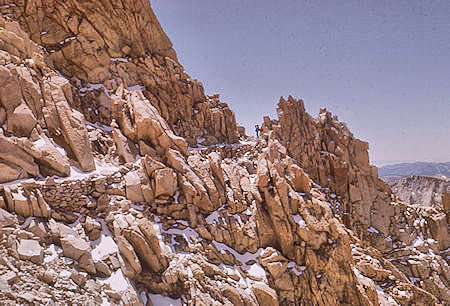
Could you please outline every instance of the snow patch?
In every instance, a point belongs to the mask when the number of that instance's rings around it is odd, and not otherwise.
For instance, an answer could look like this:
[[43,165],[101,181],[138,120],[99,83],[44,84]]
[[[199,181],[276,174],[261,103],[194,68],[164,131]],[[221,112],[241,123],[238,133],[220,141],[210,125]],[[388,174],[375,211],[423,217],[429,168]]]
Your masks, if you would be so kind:
[[90,126],[103,131],[107,133],[111,133],[113,129],[109,126],[103,125],[98,125],[98,124],[87,121],[85,123]]
[[181,299],[172,299],[172,298],[157,294],[149,294],[150,299],[154,306],[182,306],[182,304]]
[[306,225],[306,223],[300,214],[295,214],[297,215],[293,215],[293,218],[296,223],[301,227],[305,227]]
[[119,292],[124,291],[130,286],[131,286],[128,279],[126,278],[121,269],[116,270],[118,271],[112,272],[111,276],[103,280],[99,279],[99,282],[103,284],[109,284],[110,288],[115,291]]
[[214,245],[219,251],[223,250],[228,251],[239,261],[243,264],[244,264],[244,268],[246,267],[246,263],[251,260],[255,260],[259,257],[263,250],[261,247],[256,253],[253,253],[247,252],[243,254],[238,253],[237,251],[226,245],[218,242],[214,240],[212,241]]
[[44,257],[44,263],[48,263],[53,261],[57,259],[58,257],[58,253],[56,248],[58,248],[53,244],[51,244],[47,249],[47,250],[49,254]]
[[377,230],[377,229],[373,227],[369,227],[368,230],[368,232],[380,234],[379,230]]
[[127,88],[129,92],[130,91],[132,92],[137,91],[141,91],[145,89],[143,86],[139,85],[134,85],[136,86],[132,86]]
[[91,244],[97,245],[96,246],[92,252],[92,256],[94,261],[103,260],[107,258],[109,256],[118,252],[118,247],[113,238],[111,237],[113,236],[109,229],[107,227],[103,220],[102,221],[102,233],[100,238],[96,241]]

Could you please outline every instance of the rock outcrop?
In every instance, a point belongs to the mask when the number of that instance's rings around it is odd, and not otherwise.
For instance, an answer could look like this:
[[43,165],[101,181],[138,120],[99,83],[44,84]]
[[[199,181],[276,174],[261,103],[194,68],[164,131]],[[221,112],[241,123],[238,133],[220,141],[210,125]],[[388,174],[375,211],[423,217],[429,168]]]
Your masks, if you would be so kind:
[[416,204],[425,206],[442,205],[442,197],[443,193],[450,192],[450,180],[439,179],[434,177],[420,176],[412,176],[401,179],[391,186],[393,191],[404,201],[412,204]]
[[265,118],[260,138],[249,137],[236,124],[233,112],[216,95],[206,96],[200,82],[191,80],[178,62],[170,41],[161,28],[148,2],[143,0],[103,1],[0,1],[0,138],[0,300],[2,304],[51,304],[55,303],[143,305],[164,303],[198,305],[436,305],[449,302],[448,234],[449,210],[447,193],[443,195],[443,204],[430,207],[402,202],[377,175],[377,169],[369,164],[367,143],[355,138],[346,126],[323,109],[316,120],[306,113],[303,102],[292,98],[279,100],[278,121]]

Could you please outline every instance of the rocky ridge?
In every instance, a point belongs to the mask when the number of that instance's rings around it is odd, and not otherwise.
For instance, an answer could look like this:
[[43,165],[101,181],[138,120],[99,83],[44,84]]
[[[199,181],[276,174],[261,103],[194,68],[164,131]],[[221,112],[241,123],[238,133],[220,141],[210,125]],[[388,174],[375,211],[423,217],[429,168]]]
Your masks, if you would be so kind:
[[393,191],[403,200],[412,204],[417,204],[425,206],[432,206],[438,204],[442,204],[442,197],[443,193],[450,193],[450,180],[446,180],[433,177],[421,176],[412,176],[410,177],[402,178],[394,184],[392,186]]
[[0,1],[0,127],[0,250],[0,300],[5,304],[62,303],[130,305],[173,303],[193,305],[428,305],[449,304],[448,242],[449,202],[446,195],[442,205],[426,207],[400,202],[387,184],[378,179],[376,168],[369,165],[368,144],[355,138],[344,124],[323,109],[316,120],[306,113],[302,100],[280,99],[277,120],[264,119],[261,135],[258,139],[239,134],[233,112],[216,96],[205,96],[200,82],[191,80],[177,60],[170,41],[161,28],[148,2],[143,0],[101,1],[92,2],[40,0],[36,1]]

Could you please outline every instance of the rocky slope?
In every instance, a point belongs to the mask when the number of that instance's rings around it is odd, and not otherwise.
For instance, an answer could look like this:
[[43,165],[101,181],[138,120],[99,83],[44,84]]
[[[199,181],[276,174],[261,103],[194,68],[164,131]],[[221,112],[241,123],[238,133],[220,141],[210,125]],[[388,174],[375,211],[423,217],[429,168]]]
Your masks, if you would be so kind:
[[261,136],[257,139],[239,134],[233,113],[217,95],[205,96],[200,82],[191,80],[177,60],[176,55],[146,0],[99,1],[0,1],[0,127],[0,289],[1,304],[64,304],[163,305],[168,303],[194,305],[446,305],[449,301],[448,235],[449,207],[447,197],[442,206],[424,207],[401,202],[387,185],[377,177],[377,169],[369,165],[368,144],[355,138],[344,124],[324,109],[316,120],[307,114],[302,100],[280,99],[277,121],[265,117]]
[[403,200],[409,203],[427,206],[432,206],[438,203],[442,204],[442,193],[450,193],[450,180],[445,180],[432,177],[422,176],[412,176],[401,179],[394,184],[392,186],[393,191]]

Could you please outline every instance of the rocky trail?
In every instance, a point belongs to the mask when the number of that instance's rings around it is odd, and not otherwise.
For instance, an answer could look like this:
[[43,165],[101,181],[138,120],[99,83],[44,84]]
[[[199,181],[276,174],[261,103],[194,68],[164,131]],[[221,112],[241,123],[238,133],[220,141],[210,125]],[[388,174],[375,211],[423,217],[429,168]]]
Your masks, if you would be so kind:
[[306,112],[303,101],[291,97],[279,99],[276,120],[265,117],[259,138],[247,136],[243,128],[237,125],[233,111],[216,95],[205,95],[202,84],[190,78],[179,63],[171,44],[147,0],[82,1],[70,0],[0,1],[0,226],[0,304],[5,305],[421,305],[450,305],[449,277],[449,248],[450,196],[444,192],[441,202],[431,207],[402,202],[385,182],[378,178],[377,168],[369,164],[368,144],[354,137],[344,123],[323,108],[315,119]]

